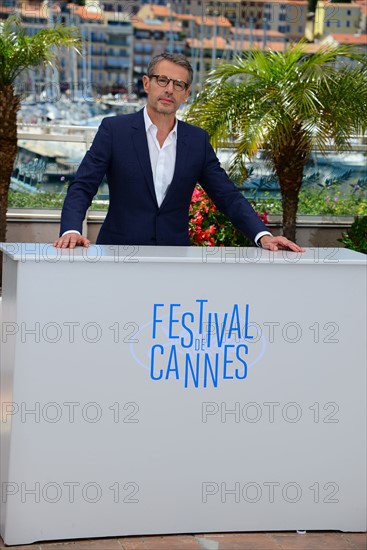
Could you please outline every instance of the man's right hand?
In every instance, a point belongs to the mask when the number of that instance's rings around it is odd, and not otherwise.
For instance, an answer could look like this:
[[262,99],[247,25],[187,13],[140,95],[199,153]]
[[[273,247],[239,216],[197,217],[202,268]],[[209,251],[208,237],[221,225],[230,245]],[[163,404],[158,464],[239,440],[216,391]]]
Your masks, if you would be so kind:
[[62,236],[53,243],[53,246],[60,248],[70,248],[72,249],[78,246],[88,247],[90,244],[90,240],[76,232],[74,233],[68,233]]

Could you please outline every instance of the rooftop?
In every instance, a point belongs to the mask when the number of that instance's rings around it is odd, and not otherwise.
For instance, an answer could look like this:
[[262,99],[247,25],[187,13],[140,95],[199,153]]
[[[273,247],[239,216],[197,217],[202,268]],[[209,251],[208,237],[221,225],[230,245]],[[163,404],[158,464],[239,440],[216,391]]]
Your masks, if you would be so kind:
[[331,34],[333,35],[328,35],[324,41],[334,40],[340,44],[344,44],[367,45],[367,34],[350,34],[342,33],[338,34],[336,33]]
[[221,16],[216,17],[212,16],[205,16],[203,20],[201,16],[195,16],[195,21],[198,26],[200,26],[203,21],[204,26],[212,26],[216,25],[218,27],[227,27],[231,29],[232,25],[229,20],[225,17]]
[[181,24],[175,21],[171,22],[167,21],[162,21],[156,20],[158,21],[146,20],[142,21],[135,20],[133,24],[135,29],[142,30],[148,30],[167,31],[180,32],[182,29]]
[[[205,38],[201,40],[196,38],[190,38],[186,40],[189,47],[200,49],[202,45],[204,49],[213,49],[214,45],[214,38]],[[223,37],[217,36],[215,41],[215,45],[217,49],[221,49],[226,50],[230,48],[230,46]]]

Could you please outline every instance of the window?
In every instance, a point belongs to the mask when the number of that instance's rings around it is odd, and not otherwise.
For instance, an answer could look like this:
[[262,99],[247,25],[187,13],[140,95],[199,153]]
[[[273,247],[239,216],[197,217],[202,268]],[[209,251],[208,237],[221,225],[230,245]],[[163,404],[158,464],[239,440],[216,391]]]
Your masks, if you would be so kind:
[[149,31],[137,31],[135,35],[137,37],[135,38],[141,39],[146,38],[150,38],[150,34]]

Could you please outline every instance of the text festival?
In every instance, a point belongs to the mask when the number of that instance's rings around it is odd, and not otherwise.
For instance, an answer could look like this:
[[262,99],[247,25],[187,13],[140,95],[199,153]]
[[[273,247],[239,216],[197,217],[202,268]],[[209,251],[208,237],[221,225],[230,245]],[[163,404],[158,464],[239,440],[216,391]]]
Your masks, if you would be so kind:
[[246,357],[248,353],[248,347],[245,341],[254,338],[248,333],[249,325],[249,304],[245,304],[241,310],[239,304],[234,304],[231,311],[223,313],[209,311],[208,300],[198,298],[195,311],[184,311],[181,304],[175,303],[168,304],[158,303],[153,305],[152,334],[153,344],[150,349],[150,378],[155,381],[162,381],[173,379],[180,381],[186,389],[189,385],[196,388],[200,386],[205,388],[209,386],[217,388],[219,381],[232,380],[244,380],[247,376],[247,368]]

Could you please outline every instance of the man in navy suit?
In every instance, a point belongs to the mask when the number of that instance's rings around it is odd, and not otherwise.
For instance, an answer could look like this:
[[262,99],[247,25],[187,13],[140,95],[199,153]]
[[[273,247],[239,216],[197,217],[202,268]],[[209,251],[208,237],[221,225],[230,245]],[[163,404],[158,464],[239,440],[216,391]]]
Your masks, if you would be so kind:
[[222,168],[209,142],[208,134],[204,130],[176,119],[176,112],[181,104],[189,97],[193,74],[192,67],[183,55],[163,53],[153,58],[143,79],[144,89],[147,95],[147,106],[137,113],[106,118],[102,121],[91,148],[86,154],[77,172],[76,177],[69,187],[62,211],[60,237],[53,244],[60,248],[73,248],[77,245],[87,246],[91,243],[82,233],[82,224],[89,206],[105,174],[108,181],[110,198],[108,211],[97,240],[97,244],[150,245],[189,245],[188,222],[189,205],[196,182],[202,186],[220,210],[230,218],[234,225],[258,245],[273,250],[284,249],[303,251],[300,247],[284,237],[273,237],[251,206],[230,180]]

